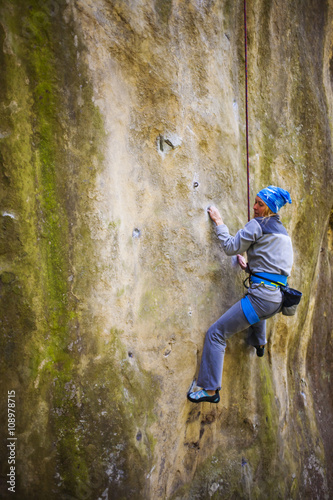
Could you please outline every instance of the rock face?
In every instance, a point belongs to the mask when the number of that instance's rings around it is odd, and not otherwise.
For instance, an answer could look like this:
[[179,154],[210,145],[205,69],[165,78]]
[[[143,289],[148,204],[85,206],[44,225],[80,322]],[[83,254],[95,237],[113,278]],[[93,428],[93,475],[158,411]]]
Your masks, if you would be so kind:
[[[221,251],[205,209],[216,203],[233,234],[247,222],[245,148],[243,3],[239,0],[151,0],[144,2],[124,0],[2,0],[0,10],[1,266],[1,498],[10,498],[11,479],[19,499],[222,498],[327,499],[333,496],[332,375],[332,235],[333,1],[248,1],[249,104],[251,196],[270,183],[289,189],[294,203],[280,212],[294,244],[295,260],[290,285],[303,291],[304,297],[295,317],[276,316],[268,322],[268,352],[260,360],[244,341],[245,333],[238,334],[228,342],[220,404],[193,405],[186,400],[187,391],[197,373],[205,332],[212,322],[243,295],[242,274]],[[15,413],[14,435],[9,435],[7,393]]]

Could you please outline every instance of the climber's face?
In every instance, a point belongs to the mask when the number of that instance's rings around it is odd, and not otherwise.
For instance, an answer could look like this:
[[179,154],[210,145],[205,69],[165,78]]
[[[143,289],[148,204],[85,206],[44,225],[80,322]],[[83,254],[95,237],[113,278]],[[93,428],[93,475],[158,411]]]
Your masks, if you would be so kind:
[[255,201],[253,208],[254,212],[254,217],[263,217],[268,207],[267,206],[258,196],[256,196]]

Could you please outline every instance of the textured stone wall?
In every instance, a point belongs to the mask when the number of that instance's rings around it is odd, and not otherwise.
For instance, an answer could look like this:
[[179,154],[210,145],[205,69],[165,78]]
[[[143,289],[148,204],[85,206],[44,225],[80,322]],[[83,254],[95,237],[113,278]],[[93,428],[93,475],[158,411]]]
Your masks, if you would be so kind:
[[0,183],[1,425],[1,498],[10,498],[8,479],[7,391],[15,391],[15,490],[18,499],[72,499],[313,498],[328,499],[333,495],[332,388],[332,235],[333,1],[327,0],[286,1],[248,0],[248,29],[251,196],[270,182],[290,190],[293,202],[280,213],[294,243],[295,261],[290,284],[305,293],[296,317],[278,316],[268,321],[268,348],[264,358],[258,359],[242,332],[228,342],[220,404],[192,405],[185,397],[198,369],[206,329],[243,294],[243,275],[220,250],[205,209],[209,204],[216,204],[233,234],[247,221],[245,148],[243,3],[239,0],[112,0],[2,0],[0,7]]

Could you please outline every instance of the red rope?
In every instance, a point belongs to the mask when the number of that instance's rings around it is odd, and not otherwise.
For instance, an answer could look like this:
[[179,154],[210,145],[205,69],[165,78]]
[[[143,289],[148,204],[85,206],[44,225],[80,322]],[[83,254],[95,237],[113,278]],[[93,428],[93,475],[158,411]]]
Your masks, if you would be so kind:
[[249,149],[248,128],[249,130],[248,123],[248,83],[247,60],[247,19],[246,4],[246,0],[244,0],[244,21],[245,53],[245,96],[246,118],[246,150],[247,172],[247,197],[248,217],[248,221],[250,221],[250,187],[249,178],[250,174],[249,169]]

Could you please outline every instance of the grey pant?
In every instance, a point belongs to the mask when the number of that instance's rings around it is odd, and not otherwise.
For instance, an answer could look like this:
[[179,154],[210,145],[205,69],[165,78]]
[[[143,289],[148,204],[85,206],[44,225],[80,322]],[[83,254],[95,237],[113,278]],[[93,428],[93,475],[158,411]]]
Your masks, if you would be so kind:
[[251,303],[260,319],[257,323],[250,325],[243,312],[240,300],[235,304],[210,327],[206,335],[197,384],[207,390],[215,390],[221,388],[221,384],[224,356],[226,345],[226,340],[234,334],[244,330],[248,328],[248,333],[247,342],[251,345],[256,346],[266,344],[266,319],[274,315],[280,311],[282,305],[257,298],[252,295],[248,295],[250,299]]

